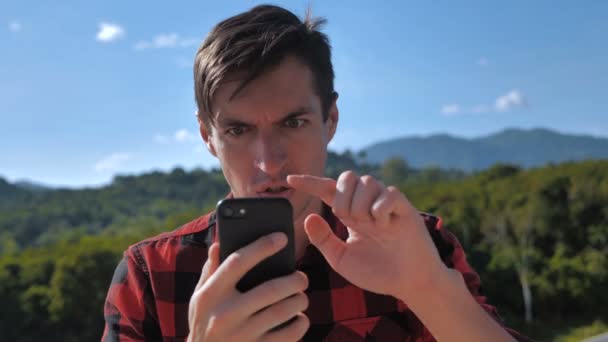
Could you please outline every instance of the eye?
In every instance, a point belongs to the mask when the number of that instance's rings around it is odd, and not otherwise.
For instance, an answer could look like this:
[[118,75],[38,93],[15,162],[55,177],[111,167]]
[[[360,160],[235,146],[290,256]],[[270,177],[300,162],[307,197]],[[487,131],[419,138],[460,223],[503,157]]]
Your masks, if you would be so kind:
[[225,132],[228,134],[234,136],[239,136],[245,133],[245,127],[243,126],[234,126],[236,127],[232,127]]
[[306,120],[302,119],[294,118],[290,118],[285,121],[284,124],[286,127],[291,128],[293,129],[302,127],[305,124]]

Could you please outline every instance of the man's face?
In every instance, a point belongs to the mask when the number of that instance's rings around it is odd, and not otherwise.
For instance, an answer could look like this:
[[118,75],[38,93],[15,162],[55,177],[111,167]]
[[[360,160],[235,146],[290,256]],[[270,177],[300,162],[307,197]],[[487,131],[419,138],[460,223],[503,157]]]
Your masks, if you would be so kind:
[[235,197],[254,197],[279,196],[288,198],[293,206],[296,221],[302,220],[307,213],[320,210],[319,200],[289,188],[286,179],[288,174],[322,175],[325,167],[327,145],[334,135],[338,119],[338,111],[334,100],[329,112],[329,119],[323,122],[321,102],[314,90],[312,72],[307,66],[294,57],[288,56],[276,67],[260,75],[239,92],[234,98],[230,99],[235,90],[240,86],[242,79],[235,79],[224,83],[218,90],[213,100],[215,115],[215,121],[212,127],[207,127],[199,120],[201,134],[211,153],[219,159],[226,179]]

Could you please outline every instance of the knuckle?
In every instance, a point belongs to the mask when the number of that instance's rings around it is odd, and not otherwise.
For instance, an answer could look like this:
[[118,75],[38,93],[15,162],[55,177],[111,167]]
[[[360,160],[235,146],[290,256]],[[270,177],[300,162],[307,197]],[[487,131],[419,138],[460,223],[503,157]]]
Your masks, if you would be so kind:
[[212,294],[213,290],[209,286],[205,286],[198,290],[194,292],[190,298],[190,306],[195,308],[198,311],[208,311],[211,302],[213,301],[209,300],[215,296]]
[[201,274],[201,276],[195,288],[195,290],[201,289],[202,288],[206,286],[206,284],[210,282],[212,274],[207,274],[203,271]]
[[226,315],[220,312],[221,313],[215,313],[211,315],[208,321],[207,328],[207,336],[217,336],[221,335],[222,327],[225,325]]
[[189,302],[190,302],[189,306],[194,308],[195,306],[198,310],[199,309],[201,308],[204,302],[205,293],[206,293],[204,289],[200,289],[200,290],[194,292],[191,297]]
[[224,324],[229,315],[225,310],[218,310],[212,315],[212,319],[214,320],[216,324],[220,325]]
[[378,203],[374,203],[370,210],[371,214],[375,216],[376,215],[380,214],[382,211],[384,206],[382,202],[376,202]]
[[363,185],[370,186],[368,185],[373,185],[376,183],[376,179],[373,176],[369,175],[365,175],[360,178],[360,179]]
[[243,262],[244,264],[245,259],[242,254],[242,253],[237,251],[231,254],[227,257],[225,261],[227,269],[228,268],[235,269],[235,268],[239,268],[243,267]]
[[203,290],[201,289],[199,289],[194,291],[190,298],[190,301],[191,305],[198,305],[198,304],[202,299]]
[[[192,299],[196,300],[198,302],[204,302],[205,299],[208,298],[212,297],[212,289],[213,283],[209,281],[204,284],[199,290],[194,293]],[[193,298],[196,296],[196,299]]]
[[392,186],[388,186],[387,189],[386,189],[389,194],[390,197],[394,197],[399,195],[400,194],[400,190],[394,186],[390,185]]
[[349,182],[351,182],[357,179],[357,175],[354,171],[350,170],[348,170],[341,173],[338,179],[338,181]]

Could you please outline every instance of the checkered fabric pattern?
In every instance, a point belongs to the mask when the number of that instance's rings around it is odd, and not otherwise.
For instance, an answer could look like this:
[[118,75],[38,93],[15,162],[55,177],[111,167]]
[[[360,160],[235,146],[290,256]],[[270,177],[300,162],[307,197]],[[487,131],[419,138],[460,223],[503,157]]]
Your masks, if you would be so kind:
[[[105,326],[102,341],[185,341],[188,334],[188,304],[207,257],[207,248],[215,239],[215,214],[210,213],[195,220],[172,232],[164,233],[131,246],[125,252],[122,260],[117,267],[108,292],[104,308]],[[309,297],[309,306],[305,313],[309,317],[311,325],[303,341],[436,341],[430,333],[403,302],[393,297],[375,294],[356,287],[332,270],[318,250],[310,244],[297,268],[308,275],[309,287],[306,292]],[[480,292],[480,279],[467,262],[463,249],[453,234],[442,228],[440,219],[430,215],[422,214],[430,233],[442,259],[448,266],[461,272],[470,291],[479,304],[500,323],[503,323],[494,307],[486,303],[486,299]],[[324,215],[338,236],[344,240],[348,237],[347,228],[325,207]],[[507,329],[518,341],[530,341],[513,330]]]

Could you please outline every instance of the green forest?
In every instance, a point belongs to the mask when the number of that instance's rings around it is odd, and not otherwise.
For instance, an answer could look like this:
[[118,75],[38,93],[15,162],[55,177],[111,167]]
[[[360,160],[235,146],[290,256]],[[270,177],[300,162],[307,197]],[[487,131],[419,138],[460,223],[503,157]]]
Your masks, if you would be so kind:
[[[484,291],[508,325],[539,341],[576,341],[608,330],[608,188],[608,161],[588,161],[557,164],[531,169],[524,169],[514,165],[496,165],[486,170],[473,173],[435,168],[413,169],[402,159],[390,159],[381,164],[363,163],[364,156],[347,151],[340,154],[330,153],[326,174],[335,178],[342,170],[353,169],[362,174],[371,174],[399,187],[419,210],[441,216],[446,228],[456,234],[467,252],[469,261],[481,276]],[[209,211],[229,191],[220,170],[185,170],[177,168],[168,173],[154,172],[135,176],[117,175],[109,186],[75,190],[61,189],[29,189],[11,184],[0,178],[0,339],[6,341],[82,341],[99,340],[103,327],[103,303],[114,269],[127,246],[146,237],[173,229]]]

